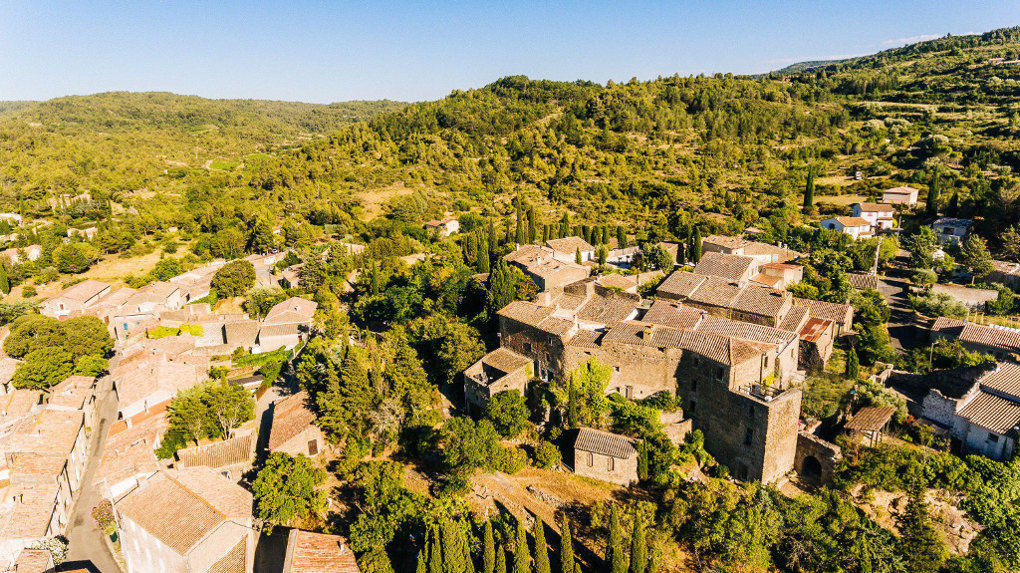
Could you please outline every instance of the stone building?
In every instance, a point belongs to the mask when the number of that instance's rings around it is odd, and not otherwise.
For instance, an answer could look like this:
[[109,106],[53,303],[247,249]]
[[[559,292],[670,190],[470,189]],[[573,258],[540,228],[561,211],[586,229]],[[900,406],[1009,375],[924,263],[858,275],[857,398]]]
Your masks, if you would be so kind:
[[578,431],[573,447],[575,473],[582,476],[627,486],[638,482],[638,452],[632,440],[624,436],[590,428],[582,428]]
[[589,277],[589,268],[575,263],[573,255],[566,261],[556,257],[553,249],[549,247],[536,245],[524,245],[503,257],[507,262],[516,266],[524,272],[533,280],[540,291],[549,291],[562,288],[570,284]]
[[546,246],[552,250],[555,259],[565,262],[576,262],[577,254],[580,252],[581,262],[594,260],[595,256],[595,247],[590,244],[582,238],[575,236],[570,236],[557,239],[551,239],[546,242]]
[[792,262],[802,257],[801,253],[792,250],[781,244],[776,246],[732,236],[718,235],[709,235],[702,240],[703,253],[714,252],[737,255],[749,256],[758,259],[762,264],[775,262],[784,263]]
[[41,314],[56,318],[63,318],[74,312],[79,312],[98,304],[100,300],[110,292],[112,288],[110,284],[89,279],[69,287],[57,295],[45,301],[40,308]]
[[534,368],[530,359],[511,350],[501,347],[487,354],[464,372],[465,406],[471,411],[477,413],[483,411],[489,399],[500,392],[510,390],[517,390],[522,396],[526,395],[528,381],[534,376]]
[[800,403],[800,390],[787,389],[796,372],[799,350],[797,334],[766,326],[721,318],[684,304],[660,300],[651,305],[637,297],[589,282],[568,286],[560,296],[539,296],[541,304],[517,301],[499,311],[501,346],[531,360],[540,379],[564,381],[571,371],[594,357],[612,370],[606,393],[617,392],[629,399],[642,399],[659,392],[679,393],[695,428],[706,434],[706,447],[723,463],[732,468],[737,478],[776,481],[792,468]]
[[252,573],[256,538],[252,516],[253,499],[251,493],[207,467],[160,471],[141,483],[137,488],[115,503],[119,535],[128,573],[211,571],[237,573]]
[[269,452],[285,452],[292,456],[303,455],[313,457],[319,454],[326,445],[321,430],[314,424],[316,417],[313,411],[309,408],[307,403],[310,398],[307,392],[302,391],[290,396],[276,400],[273,405],[272,416],[272,424],[268,444]]
[[935,320],[931,329],[931,341],[936,343],[939,339],[954,340],[959,340],[963,347],[969,350],[989,354],[998,359],[1004,359],[1016,354],[1020,354],[1020,330],[996,325],[979,325],[963,320],[940,317]]
[[283,566],[282,573],[360,573],[353,551],[349,547],[346,539],[340,536],[323,534],[300,530],[295,528],[290,531]]

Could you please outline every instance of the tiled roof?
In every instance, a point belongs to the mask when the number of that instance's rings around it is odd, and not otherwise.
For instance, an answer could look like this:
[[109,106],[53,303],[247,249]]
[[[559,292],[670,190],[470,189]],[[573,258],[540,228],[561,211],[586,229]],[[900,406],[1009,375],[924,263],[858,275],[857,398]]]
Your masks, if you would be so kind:
[[779,329],[794,332],[800,332],[801,328],[810,313],[806,307],[798,306],[792,306],[778,327]]
[[536,276],[544,278],[552,275],[562,270],[569,268],[581,268],[574,262],[566,262],[555,259],[548,259],[540,262],[533,263],[527,266],[527,272]]
[[11,487],[7,493],[6,500],[17,500],[15,501],[6,501],[0,508],[0,539],[19,539],[30,538],[34,540],[45,537],[50,522],[58,500],[59,490],[56,485],[40,485]]
[[1009,432],[1020,423],[1020,403],[985,392],[980,392],[959,411],[958,415],[969,420],[973,424],[999,434],[1005,434]]
[[890,204],[874,203],[864,203],[856,204],[861,212],[879,212],[892,211],[894,210],[894,206]]
[[692,301],[714,306],[726,308],[730,307],[741,293],[742,287],[738,284],[722,278],[709,276],[688,298]]
[[852,308],[850,305],[798,298],[794,298],[794,304],[800,306],[807,308],[811,316],[839,323],[843,323],[848,320],[848,316],[852,318]]
[[750,282],[758,283],[764,286],[771,288],[776,288],[778,284],[782,281],[782,277],[774,277],[760,273],[750,278]]
[[969,342],[1016,352],[1020,352],[1020,330],[995,325],[987,326],[970,323],[964,323],[958,338],[962,341]]
[[283,573],[360,573],[355,557],[344,538],[340,536],[309,532],[297,529],[292,529],[289,534]]
[[708,277],[684,271],[677,271],[673,273],[657,287],[657,293],[662,294],[674,295],[683,298],[687,298],[696,291],[698,287],[706,281]]
[[94,377],[80,376],[71,376],[62,382],[54,386],[50,389],[49,404],[54,405],[63,406],[76,409],[82,409],[92,394],[92,389],[95,379]]
[[251,517],[252,495],[242,488],[209,468],[200,467],[158,472],[121,500],[116,507],[117,511],[131,519],[149,533],[180,554],[186,554],[212,530],[228,519],[247,519]]
[[937,219],[932,223],[932,227],[961,227],[968,228],[973,224],[973,220],[947,217],[941,218]]
[[504,347],[500,347],[484,356],[481,360],[485,364],[507,374],[514,372],[530,363],[530,359]]
[[1020,274],[1020,263],[1007,261],[993,260],[994,270],[1003,274],[1016,276]]
[[717,245],[729,249],[735,249],[743,247],[749,244],[750,241],[737,237],[721,235],[709,235],[703,239],[703,243],[707,243]]
[[273,450],[278,448],[312,424],[316,418],[314,412],[308,407],[307,403],[310,398],[307,392],[302,391],[286,398],[279,399],[274,403],[272,423],[268,445],[269,449]]
[[7,395],[0,395],[0,414],[8,418],[19,418],[25,416],[31,411],[32,407],[39,404],[42,396],[42,391],[23,389],[15,389]]
[[698,308],[685,306],[681,303],[659,299],[653,303],[642,319],[645,322],[687,330],[694,329],[706,313]]
[[18,426],[8,444],[8,453],[32,453],[57,456],[68,456],[73,449],[76,441],[84,423],[84,413],[80,411],[47,409],[43,409],[34,415],[23,420]]
[[858,411],[849,422],[845,423],[845,429],[858,432],[867,431],[877,431],[882,429],[889,421],[896,412],[896,407],[866,407]]
[[90,279],[72,286],[59,293],[56,297],[64,298],[79,302],[85,302],[105,290],[111,288],[110,284]]
[[543,246],[531,244],[526,244],[503,256],[505,260],[510,263],[516,263],[526,267],[530,266],[540,259],[547,259],[553,257],[553,252],[550,248]]
[[853,288],[860,290],[877,289],[878,285],[878,278],[874,275],[862,273],[848,273],[847,275],[850,283]]
[[694,268],[694,273],[719,277],[732,280],[743,279],[751,267],[755,265],[756,260],[752,257],[714,252],[706,252]]
[[313,317],[319,303],[298,297],[292,297],[279,303],[270,309],[265,318],[266,321],[274,321],[275,318],[285,313],[295,313],[310,320]]
[[962,329],[967,323],[966,321],[947,317],[937,317],[931,328],[932,332],[937,332],[954,336],[959,336]]
[[554,309],[523,301],[514,301],[498,311],[498,314],[505,317],[530,326],[537,327],[541,324],[541,322],[553,314]]
[[574,449],[608,456],[620,459],[626,459],[638,454],[630,438],[591,428],[580,428],[574,445]]
[[581,329],[568,341],[568,346],[579,348],[590,348],[594,349],[599,347],[599,340],[602,335],[601,332],[590,330]]
[[805,323],[803,327],[798,330],[800,338],[809,342],[816,342],[825,331],[829,328],[833,321],[812,317]]
[[147,419],[134,421],[130,429],[114,424],[110,429],[103,450],[103,455],[96,473],[96,482],[104,480],[111,485],[135,475],[156,473],[161,467],[154,453],[157,444],[169,425],[165,411]]
[[999,362],[994,370],[981,377],[979,381],[982,387],[992,390],[1000,394],[1004,394],[1016,397],[1020,402],[1020,364],[1012,362]]
[[606,323],[625,319],[632,314],[640,301],[637,295],[624,296],[628,293],[617,294],[613,293],[604,296],[596,295],[591,297],[576,313],[578,319],[591,322]]
[[870,227],[871,223],[865,219],[860,217],[854,217],[839,216],[832,218],[845,227],[858,227],[863,226]]
[[599,283],[607,287],[613,287],[625,290],[635,287],[638,284],[632,279],[616,273],[611,273],[609,274],[601,275],[598,279]]
[[631,344],[661,348],[676,348],[696,353],[724,365],[734,365],[742,363],[751,358],[760,356],[766,347],[757,342],[730,338],[714,334],[683,330],[633,321],[614,323],[603,337],[603,344],[614,343]]
[[797,340],[798,336],[795,332],[791,332],[756,324],[737,321],[706,315],[704,319],[695,330],[699,332],[734,338],[783,347]]
[[552,239],[545,242],[547,246],[557,253],[561,253],[573,255],[579,250],[582,252],[594,250],[594,247],[579,237],[574,236],[557,239]]
[[53,563],[50,551],[45,549],[23,549],[19,555],[15,563],[15,567],[12,571],[16,573],[47,573],[53,570],[48,567]]
[[206,466],[212,468],[217,468],[250,463],[254,452],[255,442],[255,432],[247,432],[225,440],[178,450],[177,455],[182,467]]
[[246,573],[247,550],[246,539],[242,538],[229,552],[210,566],[206,573]]
[[770,288],[750,285],[743,289],[731,305],[732,308],[739,311],[767,316],[778,319],[782,314],[785,308],[792,298],[791,293]]
[[908,186],[898,186],[900,187],[891,188],[884,191],[883,193],[888,194],[910,194],[917,193],[918,190]]

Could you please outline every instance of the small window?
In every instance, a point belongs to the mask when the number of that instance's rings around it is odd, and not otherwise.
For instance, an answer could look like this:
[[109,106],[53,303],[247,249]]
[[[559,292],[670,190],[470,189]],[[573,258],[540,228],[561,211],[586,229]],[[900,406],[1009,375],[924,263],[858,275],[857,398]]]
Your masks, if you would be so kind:
[[714,370],[714,376],[717,381],[722,381],[724,378],[724,371],[722,367],[721,366],[717,366]]
[[309,455],[313,456],[317,454],[318,452],[317,440],[310,440],[308,443],[308,449]]
[[633,387],[631,386],[626,386],[625,388],[625,392],[624,394],[627,399],[633,399]]
[[614,471],[615,469],[615,460],[614,458],[610,456],[611,457],[607,457],[607,462],[606,466],[608,471]]
[[765,355],[764,358],[764,368],[768,369],[769,367],[769,360],[770,362],[769,356]]
[[696,391],[697,387],[697,381],[695,378],[691,378],[690,383],[690,387],[692,391]]
[[592,453],[588,451],[587,456],[587,465],[591,468],[594,464],[594,458]]
[[999,439],[999,436],[995,434],[989,433],[987,438],[989,442],[993,443],[997,443]]
[[221,474],[222,476],[228,479],[230,478],[230,475],[228,471],[225,471],[221,472]]
[[532,345],[529,343],[524,343],[524,352],[529,355],[532,351]]
[[744,440],[746,445],[751,445],[753,442],[753,431],[751,428],[747,428],[745,436],[745,440]]
[[619,373],[621,369],[620,368],[619,366],[614,366],[614,371],[618,373]]
[[689,404],[688,410],[688,414],[693,414],[695,411],[697,402],[693,400],[691,400]]

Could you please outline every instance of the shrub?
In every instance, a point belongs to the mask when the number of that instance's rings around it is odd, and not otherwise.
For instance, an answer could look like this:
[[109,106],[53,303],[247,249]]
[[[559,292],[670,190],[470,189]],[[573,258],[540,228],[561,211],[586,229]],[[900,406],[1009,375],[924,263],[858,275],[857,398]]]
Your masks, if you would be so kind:
[[22,289],[22,297],[27,299],[36,297],[38,293],[36,288],[31,285],[25,285]]
[[536,446],[534,454],[534,461],[536,466],[545,469],[550,469],[561,461],[561,453],[558,447],[554,444],[548,441],[543,440]]

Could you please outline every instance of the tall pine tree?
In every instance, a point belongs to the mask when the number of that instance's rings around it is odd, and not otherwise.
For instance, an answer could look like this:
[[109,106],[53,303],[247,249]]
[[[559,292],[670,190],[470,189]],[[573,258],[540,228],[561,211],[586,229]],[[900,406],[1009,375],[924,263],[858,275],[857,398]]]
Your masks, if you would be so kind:
[[572,377],[568,383],[567,425],[569,429],[576,429],[578,426],[578,410],[579,392]]
[[699,262],[702,255],[702,238],[700,228],[696,227],[694,231],[691,253],[692,260],[696,263]]
[[815,167],[809,167],[807,175],[807,179],[805,188],[803,208],[804,206],[804,212],[809,214],[813,212],[814,206],[815,176]]
[[535,524],[534,536],[535,540],[534,561],[534,569],[535,573],[551,573],[551,569],[547,545],[545,537],[544,524],[541,517],[537,517]]
[[536,219],[537,215],[533,206],[529,206],[527,213],[528,222],[527,243],[534,243],[537,237],[537,224]]
[[565,513],[562,520],[560,556],[561,564],[561,573],[573,573],[575,566],[575,561],[572,543],[571,533],[568,519]]
[[631,539],[631,547],[629,573],[646,573],[647,563],[648,565],[647,548],[642,514],[639,509],[635,509],[635,514]]
[[508,573],[507,566],[506,557],[506,553],[505,549],[501,546],[496,548],[495,566],[494,573]]
[[619,517],[618,507],[614,504],[611,509],[609,533],[607,544],[605,559],[608,569],[612,573],[627,573],[628,564],[626,552],[623,545],[622,532]]
[[915,573],[936,573],[949,556],[940,535],[931,522],[927,503],[924,498],[925,490],[918,480],[911,488],[908,494],[908,501],[904,512],[895,519],[901,536],[897,541],[898,553],[904,557],[907,572]]
[[937,217],[938,213],[938,204],[941,191],[940,184],[940,174],[937,169],[932,171],[929,187],[928,197],[926,201],[926,215],[931,218]]
[[525,527],[522,521],[518,520],[517,524],[513,568],[513,573],[531,573],[530,554],[527,542],[527,537]]
[[855,348],[852,345],[848,352],[846,361],[845,374],[846,378],[853,380],[857,380],[859,377],[859,358]]
[[486,273],[490,272],[490,250],[488,238],[484,234],[479,233],[477,264],[478,273]]
[[569,213],[564,213],[560,223],[559,232],[559,238],[565,237],[569,235],[571,227],[570,222]]
[[616,226],[616,236],[618,243],[618,248],[622,249],[627,247],[626,232],[623,226]]
[[482,573],[494,573],[495,569],[495,552],[496,550],[494,542],[491,520],[486,520],[483,529],[482,567]]
[[525,225],[525,211],[523,205],[523,200],[519,194],[516,201],[517,204],[516,209],[516,234],[515,232],[516,243],[522,245],[528,242],[527,237],[528,236],[527,229]]

